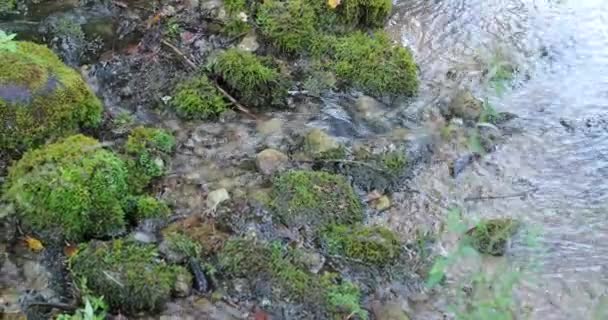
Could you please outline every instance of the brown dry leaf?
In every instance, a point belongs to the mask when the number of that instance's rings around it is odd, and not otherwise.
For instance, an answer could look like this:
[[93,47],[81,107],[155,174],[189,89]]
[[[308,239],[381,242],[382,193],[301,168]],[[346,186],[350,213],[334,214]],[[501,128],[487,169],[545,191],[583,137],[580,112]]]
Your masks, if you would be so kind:
[[33,251],[36,252],[38,252],[45,248],[44,247],[41,241],[35,238],[28,236],[27,235],[24,239],[28,248]]
[[340,6],[341,0],[328,0],[328,4],[330,8],[335,9],[339,4]]
[[73,245],[69,244],[65,246],[63,250],[66,257],[70,258],[74,256],[78,251],[78,247],[77,245]]

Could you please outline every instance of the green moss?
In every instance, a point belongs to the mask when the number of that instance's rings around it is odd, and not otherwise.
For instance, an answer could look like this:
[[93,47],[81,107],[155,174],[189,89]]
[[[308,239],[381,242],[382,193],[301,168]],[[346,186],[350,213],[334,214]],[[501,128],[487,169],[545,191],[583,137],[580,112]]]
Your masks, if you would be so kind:
[[246,11],[247,9],[247,1],[245,0],[225,0],[224,2],[224,6],[226,10],[229,14],[232,14]]
[[302,171],[291,171],[282,174],[275,179],[272,194],[272,206],[277,216],[290,227],[310,227],[314,230],[331,223],[342,224],[348,224],[363,221],[363,210],[358,198],[345,177],[324,172]]
[[230,16],[226,22],[223,26],[221,32],[225,35],[231,37],[238,37],[243,36],[249,32],[253,28],[248,22],[243,20],[241,17],[235,16]]
[[128,138],[124,148],[127,156],[127,162],[129,170],[129,186],[135,192],[139,192],[149,185],[154,178],[158,178],[164,175],[168,169],[170,159],[170,155],[175,146],[175,138],[169,133],[162,129],[141,127],[137,127],[132,132]]
[[[334,319],[343,319],[343,315],[349,315],[351,317],[355,315],[362,319],[368,319],[368,313],[360,306],[361,294],[359,288],[351,282],[342,280],[342,282],[335,273],[326,273],[320,278],[321,285],[326,291],[326,304]],[[342,315],[341,317],[337,315]]]
[[263,2],[257,12],[256,17],[256,21],[263,36],[267,38],[275,47],[284,52],[291,53],[303,53],[308,49],[314,38],[318,36],[316,29],[316,16],[313,7],[303,0],[289,0],[285,1],[275,0],[269,0]]
[[340,38],[335,46],[334,70],[339,80],[343,81],[345,85],[353,87],[367,94],[380,97],[387,95],[399,95],[410,96],[416,93],[418,86],[416,66],[410,52],[403,47],[393,45],[386,34],[379,32],[370,37],[363,33],[357,32],[347,37]]
[[471,246],[481,253],[497,256],[504,255],[508,239],[513,235],[519,226],[517,221],[510,219],[493,219],[479,222],[476,226],[467,232],[468,240]]
[[381,27],[383,26],[391,11],[392,7],[392,0],[343,0],[339,8],[344,19],[347,23],[358,26],[367,27]]
[[165,235],[166,240],[168,241],[169,249],[177,253],[186,257],[192,257],[196,258],[200,257],[203,250],[201,244],[195,241],[195,240],[184,234],[179,232],[171,232]]
[[9,50],[0,50],[0,87],[9,88],[9,96],[16,96],[9,100],[7,96],[0,96],[0,118],[2,122],[0,129],[0,149],[10,152],[18,153],[29,148],[43,144],[47,139],[64,137],[70,134],[77,132],[79,128],[97,126],[101,121],[102,105],[77,72],[63,64],[51,50],[43,46],[27,42],[17,42],[17,49],[13,52]]
[[186,274],[187,270],[181,267],[168,265],[158,259],[158,253],[152,245],[141,245],[120,240],[109,242],[92,242],[82,246],[77,254],[70,259],[70,270],[75,279],[87,278],[87,288],[94,294],[104,297],[114,312],[119,311],[128,314],[134,314],[141,311],[159,311],[169,299],[178,275]]
[[276,289],[275,293],[300,303],[308,304],[327,314],[333,319],[341,319],[352,313],[364,318],[368,315],[359,306],[360,294],[358,288],[353,284],[347,281],[341,281],[336,274],[319,275],[308,272],[300,261],[300,254],[298,250],[287,247],[278,242],[268,243],[262,243],[240,238],[228,240],[225,247],[218,255],[220,270],[227,277],[242,277],[252,279],[265,275]]
[[207,77],[203,76],[199,76],[185,81],[177,85],[175,94],[171,102],[176,111],[179,116],[185,119],[197,119],[204,120],[217,116],[227,109],[227,104],[224,99]]
[[269,106],[280,106],[285,104],[285,100],[287,96],[287,89],[285,80],[276,68],[272,67],[268,61],[248,52],[240,51],[236,49],[229,49],[218,56],[212,65],[213,72],[229,87],[230,91],[238,100],[247,105],[260,107]]
[[169,217],[172,212],[166,203],[151,196],[130,196],[125,201],[126,203],[124,207],[127,215],[134,224],[145,219],[165,219]]
[[383,167],[389,174],[400,175],[405,169],[407,165],[407,161],[406,156],[399,152],[390,152],[383,154],[380,158]]
[[381,265],[388,263],[398,256],[400,245],[394,233],[386,228],[374,226],[371,227],[359,225],[333,225],[323,232],[322,239],[323,243],[332,254],[342,255],[366,262]]
[[0,0],[0,13],[8,12],[16,9],[16,7],[17,3],[16,0]]
[[75,135],[59,142],[29,151],[9,169],[4,198],[16,205],[24,223],[39,232],[53,231],[63,235],[69,240],[80,240],[92,237],[108,235],[124,227],[124,213],[121,205],[123,200],[127,195],[127,170],[124,162],[111,152],[101,148],[97,140],[80,135]]

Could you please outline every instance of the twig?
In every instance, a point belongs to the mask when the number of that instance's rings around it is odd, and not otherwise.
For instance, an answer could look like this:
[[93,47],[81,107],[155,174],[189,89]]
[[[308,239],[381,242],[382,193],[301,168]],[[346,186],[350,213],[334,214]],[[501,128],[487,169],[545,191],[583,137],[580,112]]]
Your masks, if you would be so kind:
[[525,197],[529,194],[539,190],[536,188],[530,190],[522,192],[511,194],[504,195],[490,196],[467,197],[463,200],[466,202],[467,201],[477,201],[490,200],[505,199],[512,198]]
[[[244,113],[257,120],[257,118],[254,114],[241,104],[233,97],[226,91],[217,84],[218,83],[213,82],[213,83],[217,90],[223,94],[238,110]],[[197,65],[191,60],[180,50],[172,44],[164,39],[160,42],[165,45],[171,49],[177,54],[183,58],[184,60],[191,68],[196,69]]]

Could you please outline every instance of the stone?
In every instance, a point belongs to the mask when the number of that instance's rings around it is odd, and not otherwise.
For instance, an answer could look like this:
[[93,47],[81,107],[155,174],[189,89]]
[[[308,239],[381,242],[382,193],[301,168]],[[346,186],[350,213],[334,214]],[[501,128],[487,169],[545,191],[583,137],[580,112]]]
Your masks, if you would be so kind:
[[316,274],[321,270],[324,265],[325,261],[325,257],[318,253],[311,250],[301,250],[302,256],[302,262],[308,269],[311,273]]
[[470,121],[477,122],[482,114],[484,107],[482,101],[474,97],[470,91],[465,90],[461,90],[453,97],[448,107],[447,114],[443,114],[448,118],[452,118],[456,117],[461,118],[466,121]]
[[356,100],[355,104],[358,112],[360,112],[364,118],[369,119],[377,117],[383,115],[385,111],[383,104],[379,101],[369,96],[363,95]]
[[257,40],[257,36],[255,32],[251,31],[244,37],[238,45],[238,49],[239,49],[250,52],[255,52],[259,47],[260,46]]
[[388,196],[384,195],[372,201],[372,207],[378,211],[383,211],[389,209],[391,206],[391,202]]
[[306,152],[311,155],[317,155],[340,147],[339,143],[321,129],[314,129],[309,132],[305,138],[305,145],[304,147]]
[[376,320],[408,320],[410,319],[399,303],[393,302],[389,302],[383,304],[379,302],[374,302],[376,303],[372,303],[372,310]]
[[230,199],[230,196],[225,188],[221,188],[213,191],[208,194],[206,204],[208,209],[213,210],[215,210],[219,204]]
[[262,134],[265,135],[270,135],[274,134],[279,133],[282,131],[283,120],[282,120],[278,118],[274,118],[269,120],[261,122],[257,124],[257,131]]
[[283,170],[287,167],[289,160],[288,156],[279,151],[272,149],[266,149],[257,154],[256,159],[256,166],[261,173],[265,175],[271,175],[275,173]]
[[186,297],[190,295],[192,283],[192,278],[189,274],[185,274],[181,273],[177,275],[175,283],[173,288],[175,296],[180,297]]

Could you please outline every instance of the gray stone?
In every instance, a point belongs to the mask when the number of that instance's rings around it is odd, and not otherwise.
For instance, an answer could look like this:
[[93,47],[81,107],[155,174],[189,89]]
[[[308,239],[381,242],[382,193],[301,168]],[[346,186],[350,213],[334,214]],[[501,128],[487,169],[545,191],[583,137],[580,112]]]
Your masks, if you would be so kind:
[[287,167],[289,160],[288,156],[274,149],[266,149],[257,154],[256,159],[256,165],[259,171],[265,175],[271,175],[282,170],[283,170]]
[[190,274],[186,273],[179,273],[176,278],[176,280],[173,288],[175,296],[180,297],[186,297],[190,295],[192,286],[192,277]]
[[257,40],[257,36],[254,31],[251,31],[244,37],[238,45],[238,49],[239,49],[250,52],[255,52],[259,47],[260,46]]
[[380,320],[408,320],[410,319],[406,312],[403,309],[402,305],[396,302],[391,302],[383,303],[377,302],[372,303],[372,308],[375,319]]
[[230,199],[230,196],[225,188],[220,188],[222,189],[215,190],[211,192],[208,194],[206,204],[207,204],[207,208],[211,210],[215,210],[219,204]]
[[262,134],[266,135],[270,135],[278,133],[281,133],[282,129],[283,121],[278,118],[274,118],[269,120],[261,122],[257,124],[257,131]]

